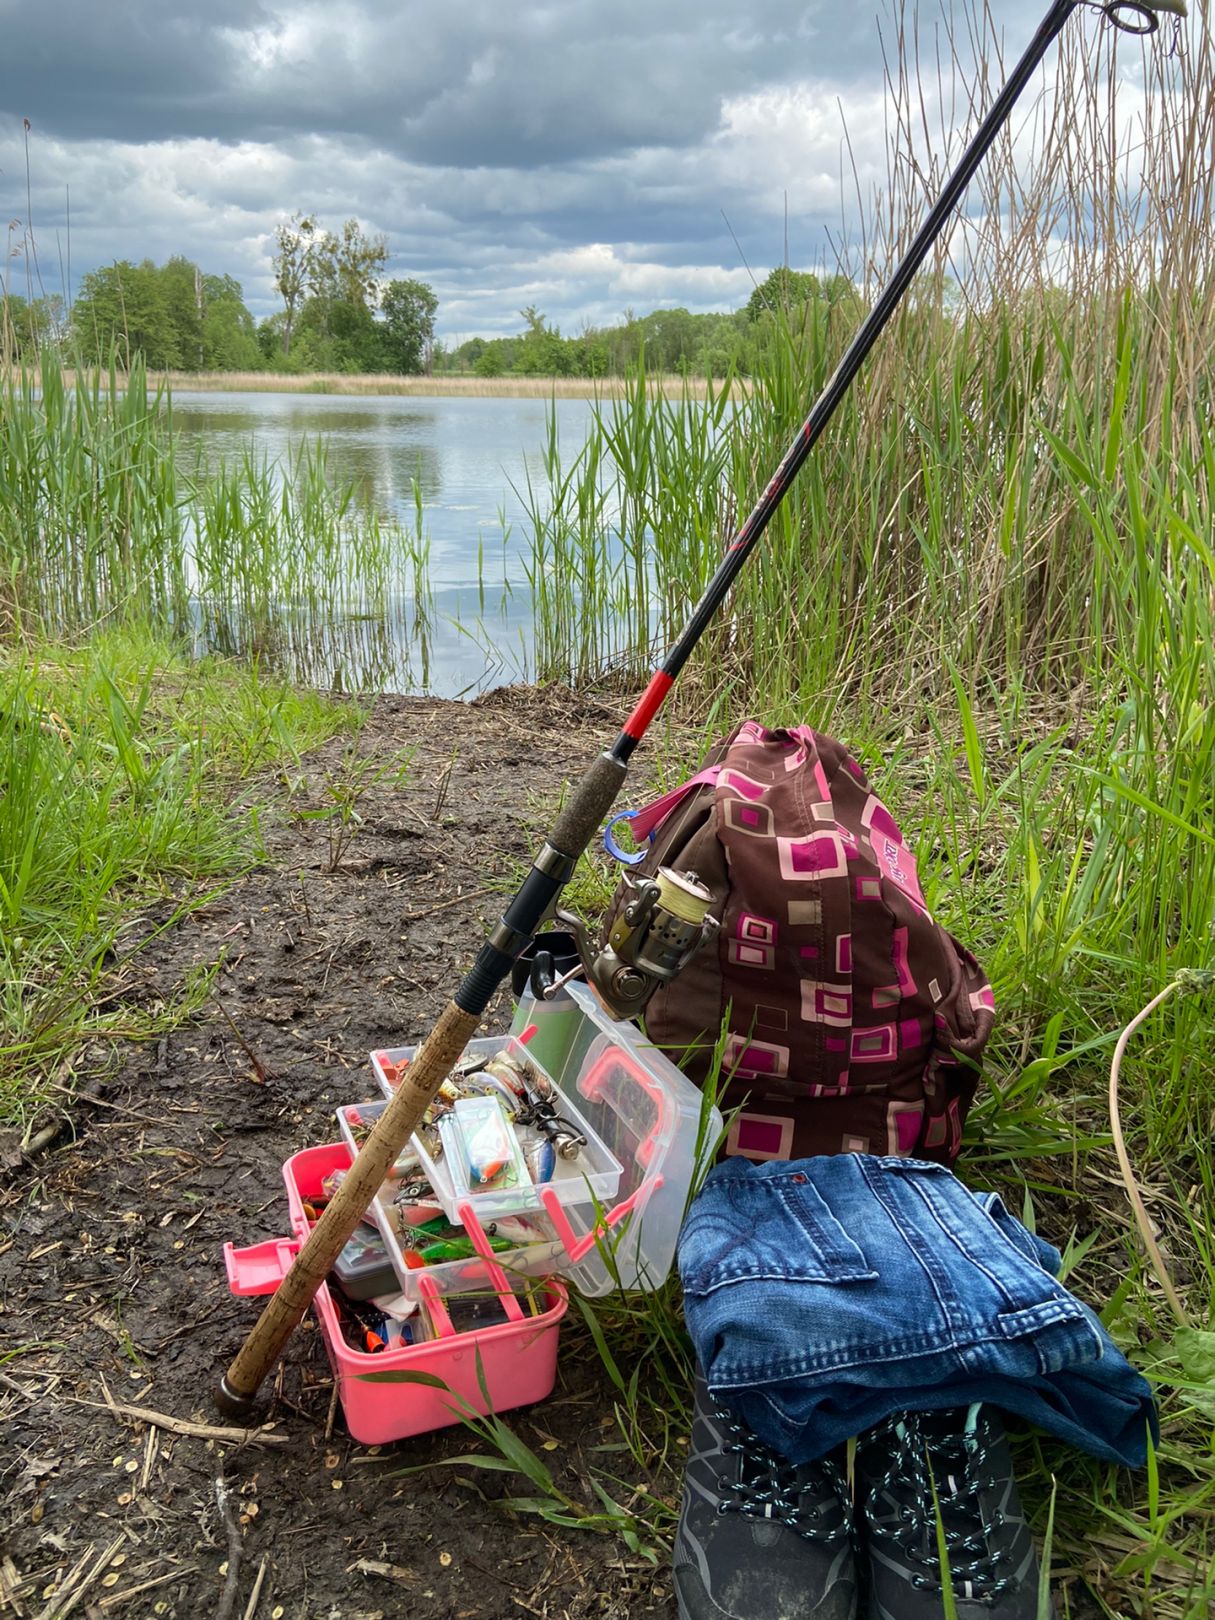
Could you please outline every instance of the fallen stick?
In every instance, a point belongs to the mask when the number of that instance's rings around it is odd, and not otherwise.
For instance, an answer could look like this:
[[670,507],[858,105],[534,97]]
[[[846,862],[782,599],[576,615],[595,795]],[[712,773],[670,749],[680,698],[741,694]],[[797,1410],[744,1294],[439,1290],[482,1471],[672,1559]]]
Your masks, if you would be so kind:
[[267,1553],[263,1555],[244,1615],[242,1620],[253,1620],[260,1597],[265,1576],[269,1565],[270,1555]]
[[418,912],[403,914],[402,922],[411,923],[430,917],[438,912],[460,903],[483,899],[496,892],[494,888],[484,888],[479,890],[458,894]]
[[227,1571],[219,1605],[216,1611],[215,1620],[229,1620],[233,1613],[238,1592],[239,1572],[243,1546],[240,1532],[233,1518],[229,1504],[227,1484],[221,1472],[215,1479],[215,1494],[217,1507],[226,1532],[228,1547]]
[[289,1436],[272,1433],[264,1429],[250,1429],[232,1426],[209,1425],[176,1418],[142,1407],[113,1402],[108,1403],[91,1401],[81,1397],[61,1396],[60,1398],[96,1409],[109,1411],[114,1415],[148,1423],[171,1432],[197,1438],[258,1444],[280,1445],[289,1443]]

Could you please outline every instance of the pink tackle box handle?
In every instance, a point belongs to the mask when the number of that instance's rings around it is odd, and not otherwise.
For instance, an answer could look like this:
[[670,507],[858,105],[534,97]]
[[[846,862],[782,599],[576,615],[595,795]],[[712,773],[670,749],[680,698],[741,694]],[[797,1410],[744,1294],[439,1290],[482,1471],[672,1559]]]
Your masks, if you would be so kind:
[[285,1278],[301,1247],[296,1240],[277,1238],[239,1249],[231,1241],[224,1244],[223,1253],[230,1292],[238,1296],[255,1296],[274,1292]]
[[[651,1164],[657,1139],[666,1124],[670,1098],[659,1083],[626,1047],[608,1046],[578,1083],[578,1091],[588,1099],[595,1100],[603,1090],[607,1069],[622,1063],[655,1104],[657,1113],[655,1124],[635,1150],[635,1161],[645,1169]],[[596,1244],[663,1185],[661,1174],[646,1175],[629,1196],[614,1206],[592,1230],[580,1238],[574,1232],[554,1189],[546,1186],[540,1189],[541,1201],[566,1251],[575,1263],[584,1258]]]
[[[580,1237],[573,1230],[555,1190],[548,1185],[539,1189],[539,1197],[570,1260],[577,1264],[604,1237],[663,1185],[662,1175],[646,1176],[628,1197],[615,1205],[591,1231]],[[656,1106],[657,1116],[654,1126],[635,1151],[636,1162],[646,1168],[650,1164],[658,1136],[666,1124],[670,1098],[658,1082],[626,1047],[608,1046],[578,1083],[580,1094],[593,1101],[602,1091],[608,1068],[622,1063]],[[457,1204],[457,1215],[478,1255],[483,1259],[493,1288],[500,1293],[508,1318],[519,1321],[523,1313],[471,1203],[466,1200]],[[517,1039],[524,1045],[537,1031],[532,1024]],[[425,1290],[430,1279],[422,1278],[419,1285]],[[440,1302],[439,1311],[446,1315]]]
[[[597,1100],[603,1091],[606,1072],[614,1062],[624,1065],[656,1106],[656,1121],[650,1132],[639,1144],[634,1155],[636,1162],[647,1168],[651,1161],[658,1136],[666,1125],[670,1102],[669,1094],[625,1046],[607,1047],[587,1073],[578,1080],[578,1091],[589,1100]],[[659,1185],[662,1179],[658,1177],[653,1186]]]

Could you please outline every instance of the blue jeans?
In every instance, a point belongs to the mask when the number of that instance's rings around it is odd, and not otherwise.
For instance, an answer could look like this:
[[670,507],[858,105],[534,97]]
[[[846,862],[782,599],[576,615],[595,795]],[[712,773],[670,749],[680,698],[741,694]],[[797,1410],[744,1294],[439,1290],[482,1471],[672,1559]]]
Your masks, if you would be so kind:
[[711,1390],[735,1410],[764,1442],[795,1463],[812,1460],[894,1412],[933,1410],[984,1402],[1011,1412],[1098,1458],[1138,1465],[1145,1460],[1147,1434],[1158,1435],[1150,1388],[1115,1346],[1096,1316],[1055,1279],[1061,1256],[1010,1216],[998,1196],[971,1194],[945,1166],[906,1159],[844,1154],[756,1165],[734,1160],[716,1166],[690,1210],[680,1237],[678,1256],[688,1328]]

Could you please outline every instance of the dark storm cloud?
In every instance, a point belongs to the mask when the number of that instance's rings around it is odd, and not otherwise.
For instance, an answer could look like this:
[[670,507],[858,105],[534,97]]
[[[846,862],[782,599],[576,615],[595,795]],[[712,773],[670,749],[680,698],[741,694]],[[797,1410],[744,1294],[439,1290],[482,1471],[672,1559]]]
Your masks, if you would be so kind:
[[193,137],[273,141],[300,134],[358,135],[403,158],[430,163],[506,166],[588,157],[639,146],[692,145],[714,128],[721,98],[804,73],[831,79],[854,72],[862,45],[873,41],[873,18],[862,9],[830,7],[821,0],[771,0],[746,22],[736,5],[711,0],[698,5],[574,0],[567,4],[356,0],[284,5],[274,0],[223,0],[216,6],[142,0],[52,0],[43,6],[0,0],[5,49],[0,67],[0,106],[25,112],[48,130],[67,137],[149,141]]

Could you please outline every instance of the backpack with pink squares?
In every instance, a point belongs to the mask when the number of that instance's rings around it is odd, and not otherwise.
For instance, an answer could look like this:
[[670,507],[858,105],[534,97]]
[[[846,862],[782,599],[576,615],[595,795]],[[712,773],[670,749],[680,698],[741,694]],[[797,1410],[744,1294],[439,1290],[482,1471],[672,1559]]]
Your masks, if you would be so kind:
[[[994,1022],[993,992],[975,958],[932,918],[923,900],[913,854],[859,765],[840,743],[806,727],[771,730],[749,720],[715,748],[697,776],[630,818],[634,839],[646,848],[635,869],[652,876],[659,866],[694,872],[711,893],[721,932],[648,1002],[646,1032],[702,1081],[726,1020],[721,1108],[736,1109],[725,1151],[759,1161],[852,1151],[954,1161],[979,1075],[978,1061]],[[627,891],[622,883],[605,924],[605,935]]]

